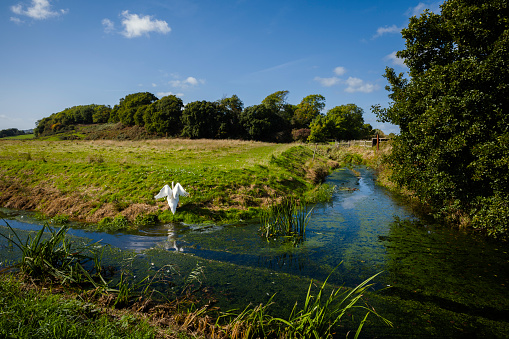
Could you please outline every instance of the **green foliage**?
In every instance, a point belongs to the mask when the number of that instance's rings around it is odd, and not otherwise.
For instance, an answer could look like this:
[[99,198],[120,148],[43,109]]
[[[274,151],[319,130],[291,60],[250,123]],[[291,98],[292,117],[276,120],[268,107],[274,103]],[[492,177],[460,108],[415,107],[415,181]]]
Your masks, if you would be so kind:
[[125,125],[129,126],[138,125],[143,125],[144,123],[143,117],[145,113],[145,110],[149,107],[148,106],[159,99],[152,94],[153,93],[145,92],[130,94],[120,100],[119,104],[114,106],[109,122],[121,122]]
[[[57,281],[62,284],[70,283],[89,282],[94,283],[88,272],[83,267],[83,265],[93,260],[93,256],[86,254],[93,244],[79,248],[74,247],[72,243],[66,237],[69,226],[63,226],[57,232],[45,224],[42,229],[37,232],[34,237],[30,234],[24,243],[9,224],[4,220],[14,236],[12,239],[0,234],[19,249],[22,253],[21,259],[19,263],[15,265],[25,274],[33,278],[40,279],[50,278]],[[48,240],[44,234],[47,229],[51,232]]]
[[112,218],[108,217],[103,218],[97,225],[97,229],[103,231],[116,231],[126,229],[130,227],[130,225],[128,219],[124,216],[120,214]]
[[262,104],[245,108],[241,116],[241,122],[247,134],[248,139],[266,141],[275,141],[277,138],[277,132],[280,131],[280,126],[286,124],[283,118],[277,113],[280,112],[268,108],[268,106]]
[[276,319],[288,326],[285,329],[285,335],[291,338],[332,338],[332,332],[342,319],[346,315],[354,309],[359,308],[365,310],[366,314],[360,322],[355,335],[357,339],[361,331],[368,316],[372,313],[379,317],[387,326],[393,326],[390,321],[377,314],[374,309],[363,306],[356,305],[364,294],[374,284],[369,284],[380,272],[361,283],[351,290],[342,288],[332,290],[328,298],[325,294],[325,288],[330,275],[323,283],[320,287],[316,295],[312,295],[313,282],[310,283],[304,304],[301,309],[297,308],[298,304],[296,303],[288,320],[280,319]]
[[60,112],[52,114],[48,117],[42,119],[36,122],[36,127],[34,130],[35,135],[38,136],[50,135],[61,131],[72,130],[75,124],[82,124],[103,123],[108,121],[111,110],[110,106],[90,104],[92,105],[84,105],[67,108]]
[[217,103],[205,101],[196,101],[187,104],[182,113],[182,121],[183,125],[182,136],[188,137],[192,139],[205,138],[212,139],[216,138],[221,121],[221,111],[219,108]]
[[303,128],[308,128],[310,124],[320,113],[325,107],[325,97],[318,94],[309,95],[302,99],[301,103],[297,107],[294,114],[292,121],[294,128],[298,129]]
[[310,126],[311,130],[309,141],[314,142],[324,142],[331,139],[340,140],[356,140],[369,137],[372,133],[372,129],[370,125],[364,123],[363,114],[363,110],[359,107],[353,104],[348,104],[346,105],[336,106],[328,111],[326,115],[319,115],[312,121]]
[[309,209],[305,203],[297,201],[294,197],[286,197],[279,203],[273,203],[268,210],[262,213],[260,230],[264,238],[268,241],[280,237],[284,237],[286,241],[291,241],[294,245],[294,246],[302,242],[305,238],[305,233],[307,225],[309,222],[310,215],[313,209]]
[[21,131],[16,128],[10,128],[8,129],[0,130],[0,138],[17,136],[22,135],[26,134],[25,133],[24,131]]
[[152,338],[156,336],[155,329],[148,324],[146,320],[138,319],[132,315],[130,320],[125,316],[118,318],[109,316],[101,312],[101,308],[90,303],[72,298],[62,298],[61,294],[51,294],[44,290],[36,288],[30,289],[11,275],[1,274],[0,288],[0,337],[5,338],[68,338],[72,339],[93,338]]
[[307,194],[305,197],[306,202],[309,203],[313,204],[318,203],[324,203],[332,201],[332,197],[337,188],[336,185],[332,186],[326,183],[323,183],[318,186]]
[[[406,49],[397,53],[410,68],[409,79],[402,74],[396,74],[393,69],[387,68],[385,76],[390,84],[387,88],[392,102],[388,108],[372,107],[380,120],[399,125],[401,134],[394,140],[392,153],[388,162],[392,166],[394,182],[413,191],[426,204],[432,208],[436,216],[459,220],[462,215],[475,216],[473,226],[484,229],[491,234],[498,234],[508,226],[500,226],[505,215],[489,217],[484,223],[481,218],[501,210],[498,202],[509,199],[509,165],[508,137],[509,69],[506,64],[509,59],[509,19],[507,2],[495,0],[480,2],[450,0],[443,3],[441,14],[426,12],[418,18],[412,16],[408,27],[401,32],[406,40]],[[499,220],[490,226],[487,221]]]
[[265,305],[260,304],[252,308],[248,306],[241,313],[236,314],[232,311],[222,314],[222,318],[230,319],[228,324],[220,328],[235,338],[313,338],[318,339],[334,337],[340,327],[341,321],[356,310],[365,311],[365,315],[359,322],[354,338],[358,338],[369,315],[374,314],[388,326],[392,326],[392,322],[379,315],[373,308],[357,305],[364,294],[373,286],[371,282],[379,273],[364,281],[353,289],[341,288],[331,290],[327,297],[328,288],[327,283],[330,276],[319,286],[316,292],[314,288],[315,284],[311,280],[303,305],[299,306],[296,302],[290,316],[286,319],[271,316],[268,309],[274,302],[274,294]]
[[144,117],[143,115],[144,124],[148,132],[155,132],[163,135],[176,136],[180,135],[182,130],[182,125],[181,121],[183,105],[183,100],[173,95],[169,95],[162,98],[152,104],[144,110]]

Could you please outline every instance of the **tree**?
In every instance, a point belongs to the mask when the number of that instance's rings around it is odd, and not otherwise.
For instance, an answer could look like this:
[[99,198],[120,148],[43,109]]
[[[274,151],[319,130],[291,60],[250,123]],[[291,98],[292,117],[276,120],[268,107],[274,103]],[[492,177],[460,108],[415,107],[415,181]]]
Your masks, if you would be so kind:
[[241,123],[248,137],[248,139],[262,141],[277,141],[277,134],[280,130],[279,127],[285,123],[279,114],[276,113],[266,105],[260,104],[261,105],[256,105],[245,108],[241,116]]
[[288,104],[286,100],[289,93],[290,92],[286,90],[284,91],[277,91],[269,95],[263,100],[262,99],[262,104],[266,106],[269,109],[274,111],[275,112],[283,111],[286,104],[287,105]]
[[151,93],[147,92],[141,92],[139,93],[129,94],[124,98],[120,100],[119,104],[114,107],[111,117],[113,120],[117,119],[125,125],[132,126],[136,124],[142,124],[145,122],[143,120],[144,110],[147,106],[158,100],[156,96]]
[[325,142],[331,139],[343,139],[341,136],[345,134],[344,119],[345,119],[341,114],[336,114],[336,110],[329,110],[326,115],[319,115],[311,122],[310,129],[310,134],[308,138],[309,142]]
[[[269,124],[271,125],[271,133],[270,140],[282,142],[290,141],[292,137],[291,134],[291,121],[297,106],[292,105],[287,102],[287,97],[290,92],[286,90],[284,91],[277,91],[271,94],[264,99],[261,104],[267,108],[270,112]],[[257,108],[257,110],[260,114],[261,110]],[[272,125],[273,121],[278,125]],[[267,138],[262,140],[268,140]]]
[[296,129],[304,128],[308,128],[310,124],[321,112],[325,107],[325,97],[321,95],[317,94],[312,94],[314,95],[309,95],[302,99],[301,103],[297,107],[293,116],[292,121],[293,127]]
[[407,47],[397,53],[409,68],[408,78],[390,68],[386,69],[385,76],[389,83],[386,88],[392,101],[388,108],[372,107],[380,121],[389,122],[399,125],[401,133],[395,140],[389,162],[393,168],[393,181],[412,190],[425,203],[429,205],[436,217],[446,217],[457,222],[471,219],[471,226],[483,229],[494,235],[505,234],[509,224],[509,129],[508,105],[509,101],[509,69],[506,64],[509,59],[509,21],[507,1],[492,0],[484,1],[447,0],[441,7],[441,14],[426,12],[419,17],[412,17],[407,28],[402,31]]
[[111,110],[112,110],[110,106],[100,105],[96,105],[98,106],[94,107],[94,112],[92,116],[92,122],[95,123],[104,123],[108,122],[110,116]]
[[207,138],[211,139],[216,138],[219,129],[221,112],[217,103],[205,101],[194,101],[196,102],[191,102],[186,105],[182,113],[182,121],[183,125],[182,136],[194,139],[199,138]]
[[241,138],[245,137],[240,121],[241,116],[243,109],[244,104],[236,94],[231,97],[225,97],[217,101],[218,106],[220,110],[220,120],[221,120],[218,132],[218,138]]
[[343,140],[352,140],[363,139],[370,136],[372,133],[372,127],[368,124],[364,124],[363,113],[363,109],[353,104],[349,104],[345,105],[337,106],[329,110],[325,116],[320,114],[312,122],[310,126],[311,132],[309,139],[309,141],[316,142],[323,142],[330,139]]
[[179,98],[174,95],[170,95],[162,98],[148,106],[144,112],[143,118],[147,131],[153,133],[153,132],[165,135],[176,136],[181,134],[182,130],[182,124],[181,120],[183,107],[184,107],[182,99]]

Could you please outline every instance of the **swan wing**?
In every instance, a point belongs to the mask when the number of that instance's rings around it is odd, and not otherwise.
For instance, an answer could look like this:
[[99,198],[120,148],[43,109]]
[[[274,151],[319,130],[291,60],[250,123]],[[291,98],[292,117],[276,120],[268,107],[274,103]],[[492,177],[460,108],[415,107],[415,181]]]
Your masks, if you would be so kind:
[[160,191],[156,196],[154,196],[155,199],[159,199],[165,197],[169,195],[171,191],[171,188],[166,184]]
[[174,188],[173,191],[173,193],[174,197],[178,199],[179,196],[182,196],[187,197],[189,195],[180,184],[181,183],[177,183]]

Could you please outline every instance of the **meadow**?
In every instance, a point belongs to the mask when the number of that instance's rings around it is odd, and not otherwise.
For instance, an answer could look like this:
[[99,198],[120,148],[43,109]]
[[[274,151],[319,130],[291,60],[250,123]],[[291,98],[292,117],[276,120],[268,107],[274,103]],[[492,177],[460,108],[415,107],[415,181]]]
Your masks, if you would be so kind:
[[[192,222],[229,222],[254,219],[259,216],[260,211],[285,196],[293,196],[311,201],[316,200],[321,181],[337,163],[315,153],[312,147],[298,144],[278,144],[232,140],[157,139],[140,141],[84,140],[51,141],[47,140],[0,140],[0,204],[8,208],[38,211],[44,215],[62,220],[72,219],[95,223],[108,227],[119,228],[156,221],[167,222],[177,221]],[[171,214],[165,200],[156,201],[154,197],[164,185],[179,182],[190,195],[186,198],[182,198],[176,214]]]

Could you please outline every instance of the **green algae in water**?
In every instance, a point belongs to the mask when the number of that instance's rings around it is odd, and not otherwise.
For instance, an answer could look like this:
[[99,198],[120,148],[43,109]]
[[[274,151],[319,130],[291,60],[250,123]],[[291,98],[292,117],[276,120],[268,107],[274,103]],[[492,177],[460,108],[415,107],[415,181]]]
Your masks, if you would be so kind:
[[[119,235],[116,243],[135,248],[132,270],[137,277],[156,272],[167,264],[180,268],[179,274],[168,277],[173,287],[160,286],[171,297],[184,285],[187,275],[198,265],[203,266],[204,277],[203,283],[214,297],[222,310],[242,309],[248,304],[266,303],[275,292],[274,316],[287,313],[296,301],[303,301],[310,279],[323,281],[339,262],[344,261],[334,272],[330,281],[333,286],[354,286],[380,271],[384,271],[377,279],[376,291],[366,293],[365,298],[379,313],[394,322],[395,328],[388,328],[374,318],[369,318],[361,336],[386,338],[401,337],[436,337],[453,338],[476,337],[509,338],[509,297],[507,293],[509,257],[503,244],[491,242],[471,234],[428,224],[417,219],[404,205],[393,199],[386,190],[376,185],[376,177],[368,170],[359,166],[356,174],[349,170],[336,171],[328,179],[328,184],[343,188],[336,192],[331,202],[316,205],[306,232],[306,240],[296,248],[277,243],[268,243],[257,234],[258,224],[229,225],[161,225],[156,228],[143,230],[137,235]],[[110,262],[118,265],[126,254],[119,253]],[[142,232],[149,234],[151,241],[142,242]],[[154,248],[147,250],[141,248],[148,245]]]

